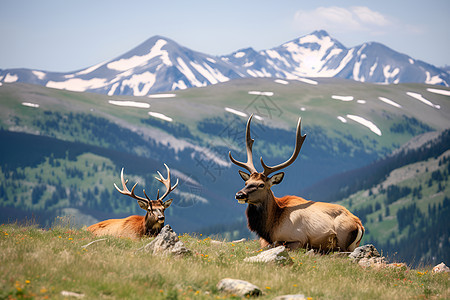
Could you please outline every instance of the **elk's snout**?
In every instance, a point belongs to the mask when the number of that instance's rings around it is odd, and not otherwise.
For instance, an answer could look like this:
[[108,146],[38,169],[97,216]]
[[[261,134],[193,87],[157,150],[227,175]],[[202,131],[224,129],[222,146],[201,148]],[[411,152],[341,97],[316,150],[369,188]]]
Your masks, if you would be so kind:
[[158,216],[158,222],[160,223],[164,223],[165,219],[165,217],[163,216]]
[[242,191],[240,191],[236,193],[235,197],[241,205],[242,204],[243,204],[247,202],[248,200],[248,194]]

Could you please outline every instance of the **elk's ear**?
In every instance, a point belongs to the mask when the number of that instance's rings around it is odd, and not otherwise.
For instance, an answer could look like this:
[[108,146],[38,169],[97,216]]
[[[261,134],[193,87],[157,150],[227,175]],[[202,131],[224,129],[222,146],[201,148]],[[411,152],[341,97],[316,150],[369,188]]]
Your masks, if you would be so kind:
[[171,204],[173,200],[174,199],[170,199],[166,201],[163,203],[164,208],[167,209]]
[[239,169],[239,174],[244,181],[246,181],[250,178],[250,174],[244,172],[240,170]]
[[137,201],[139,205],[142,209],[146,210],[148,209],[149,205],[146,201],[138,200]]
[[281,180],[282,182],[284,176],[284,172],[279,172],[281,173],[278,173],[274,175],[270,178],[269,179],[269,183],[270,181],[271,185],[275,185],[281,183]]

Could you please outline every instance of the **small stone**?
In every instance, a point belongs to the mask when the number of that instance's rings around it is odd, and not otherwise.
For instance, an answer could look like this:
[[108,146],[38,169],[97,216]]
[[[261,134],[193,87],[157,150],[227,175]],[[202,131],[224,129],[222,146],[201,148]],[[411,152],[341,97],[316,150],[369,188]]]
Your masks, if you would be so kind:
[[231,243],[239,243],[244,242],[247,240],[244,238],[241,239],[232,241]]
[[303,300],[308,299],[302,294],[295,294],[291,295],[285,295],[279,296],[273,299],[274,300]]
[[223,278],[217,285],[218,290],[231,294],[233,294],[242,297],[254,296],[258,296],[262,295],[262,292],[260,288],[246,281],[235,279],[227,278]]
[[69,291],[63,291],[65,290],[61,291],[61,295],[65,297],[70,297],[81,298],[85,297],[85,295],[80,293],[71,292]]
[[254,262],[271,263],[273,262],[277,264],[289,264],[293,263],[292,258],[291,258],[286,250],[285,246],[278,246],[278,247],[264,251],[257,255],[252,257],[245,258],[244,261],[247,262]]
[[434,267],[433,266],[432,272],[435,273],[439,273],[450,272],[450,271],[449,267],[446,266],[444,262],[442,262],[439,264]]
[[408,269],[407,265],[404,263],[391,263],[386,265],[387,268],[396,269]]

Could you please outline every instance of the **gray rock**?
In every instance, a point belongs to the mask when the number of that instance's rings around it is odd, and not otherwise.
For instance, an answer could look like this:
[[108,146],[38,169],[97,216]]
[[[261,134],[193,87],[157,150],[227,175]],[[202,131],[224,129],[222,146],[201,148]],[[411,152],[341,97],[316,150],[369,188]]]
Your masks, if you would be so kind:
[[368,244],[356,248],[353,252],[349,254],[349,258],[350,258],[357,261],[361,260],[362,258],[366,258],[368,259],[374,257],[381,257],[380,253],[377,250],[372,244]]
[[349,254],[349,258],[354,262],[358,264],[363,267],[369,267],[377,269],[383,268],[387,266],[387,262],[385,258],[381,256],[377,249],[371,244],[367,244],[356,248],[353,252]]
[[168,254],[178,255],[182,255],[189,254],[192,252],[185,247],[183,243],[179,240],[178,235],[171,229],[170,225],[166,225],[152,242],[151,242],[144,247],[144,250],[148,252],[152,252],[155,254],[170,255]]
[[293,263],[293,261],[286,250],[285,246],[278,246],[278,247],[264,251],[257,255],[252,257],[245,258],[244,261],[247,262],[256,262],[271,263],[273,262],[277,264],[289,264]]
[[260,288],[246,281],[235,279],[227,278],[223,278],[217,285],[218,290],[234,295],[242,297],[255,296],[259,296],[263,294]]
[[295,294],[291,295],[285,295],[279,296],[273,299],[274,300],[303,300],[308,299],[302,294]]

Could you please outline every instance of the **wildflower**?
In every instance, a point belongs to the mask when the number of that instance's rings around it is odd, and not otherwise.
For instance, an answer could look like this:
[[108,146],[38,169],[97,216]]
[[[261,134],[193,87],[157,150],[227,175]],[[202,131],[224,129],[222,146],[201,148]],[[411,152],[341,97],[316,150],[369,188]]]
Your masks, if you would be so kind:
[[26,280],[25,282],[26,284],[30,284],[30,280]]
[[266,286],[266,290],[270,290],[270,286]]
[[41,288],[40,291],[41,294],[47,293],[49,291],[45,288]]
[[69,237],[68,240],[73,240],[73,238]]

